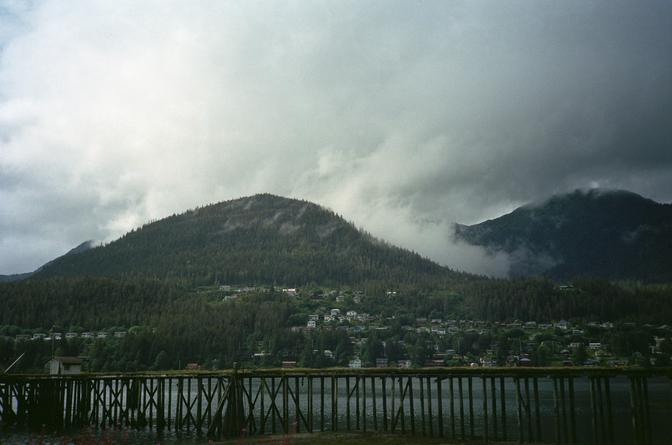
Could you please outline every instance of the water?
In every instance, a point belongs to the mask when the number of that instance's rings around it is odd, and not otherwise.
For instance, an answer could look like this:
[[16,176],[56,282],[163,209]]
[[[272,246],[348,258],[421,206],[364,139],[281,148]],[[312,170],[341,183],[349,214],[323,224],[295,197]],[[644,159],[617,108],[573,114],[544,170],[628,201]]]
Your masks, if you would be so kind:
[[[186,381],[182,389],[182,398],[178,398],[178,383],[174,378],[171,382],[171,428],[167,428],[160,434],[149,430],[121,429],[87,429],[58,434],[44,432],[4,431],[0,434],[0,444],[87,444],[91,443],[130,444],[150,443],[183,444],[208,443],[204,436],[207,429],[207,412],[213,415],[217,407],[217,379],[212,377],[209,395],[214,396],[209,404],[204,396],[207,385],[201,391],[202,411],[206,420],[203,432],[199,434],[193,425],[178,434],[173,427],[179,404],[185,411],[189,405],[194,413],[199,392],[195,383],[188,389]],[[280,378],[266,378],[267,386],[260,390],[261,378],[243,379],[245,387],[244,408],[248,416],[250,401],[254,402],[253,412],[254,422],[258,429],[262,421],[261,397],[264,401],[265,433],[271,433],[275,418],[275,431],[282,434],[282,419],[270,409],[272,388],[277,389],[276,404],[280,414],[286,409],[291,420],[290,432],[307,430],[304,422],[311,423],[315,431],[332,429],[331,394],[331,377],[324,378],[325,413],[323,422],[320,410],[321,390],[319,377],[313,380],[312,394],[313,408],[312,413],[307,412],[310,396],[307,378],[289,378],[289,402],[285,408],[282,402],[283,391]],[[410,405],[408,395],[411,388],[415,399],[413,405],[416,434],[438,434],[439,399],[434,378],[431,379],[431,397],[427,393],[427,379],[412,378],[412,387],[406,388],[407,380],[404,376],[401,389],[398,380],[386,379],[387,418],[388,428],[394,423],[395,430],[400,432],[403,424],[408,433],[411,427]],[[453,430],[457,438],[466,437],[483,435],[485,422],[482,380],[476,376],[473,380],[471,411],[468,401],[468,378],[462,378],[463,397],[460,406],[458,378],[454,379],[453,387],[455,398],[451,407],[449,380],[443,380],[442,391],[444,436],[452,437]],[[381,378],[376,378],[376,398],[372,396],[370,376],[366,378],[366,398],[364,402],[364,385],[360,383],[359,424],[357,418],[355,378],[350,378],[351,397],[348,401],[345,377],[339,377],[337,387],[337,426],[339,431],[354,430],[374,430],[374,421],[380,430],[384,426]],[[652,444],[672,444],[672,386],[668,379],[650,377],[648,387]],[[610,380],[615,445],[633,443],[633,429],[630,402],[630,383],[626,377],[618,377]],[[576,430],[579,443],[592,442],[593,426],[590,386],[587,378],[577,378],[574,385]],[[541,441],[555,443],[556,419],[554,391],[552,380],[539,378],[539,424],[541,428]],[[515,382],[507,377],[504,381],[507,438],[512,441],[518,439],[520,433]],[[495,428],[491,395],[490,379],[487,379],[485,398],[488,416],[488,432],[492,438]],[[497,427],[498,437],[502,438],[503,424],[499,382],[497,377],[496,393]],[[537,423],[531,381],[529,388],[532,405],[532,429],[535,436]],[[302,416],[297,421],[297,412],[293,398],[298,383],[298,401]],[[523,410],[522,429],[527,440],[527,415]],[[399,411],[400,392],[406,392],[402,415]],[[105,398],[111,397],[110,390],[105,390]],[[419,398],[424,391],[424,404]],[[525,387],[521,385],[525,401]],[[350,409],[350,417],[348,422],[348,405]],[[471,421],[473,411],[473,428]]]

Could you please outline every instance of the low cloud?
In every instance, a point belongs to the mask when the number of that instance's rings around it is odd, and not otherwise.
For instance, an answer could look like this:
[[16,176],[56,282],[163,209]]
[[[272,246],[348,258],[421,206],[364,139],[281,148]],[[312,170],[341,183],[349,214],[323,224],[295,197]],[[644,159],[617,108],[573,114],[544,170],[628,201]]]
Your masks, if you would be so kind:
[[507,261],[451,241],[452,223],[475,223],[556,192],[594,185],[629,189],[659,200],[671,201],[672,179],[672,4],[665,1],[536,2],[532,1],[343,2],[69,1],[44,0],[0,3],[0,274],[30,270],[89,238],[108,242],[141,223],[203,204],[263,192],[308,199],[332,208],[375,235],[414,250],[454,268],[501,275]]

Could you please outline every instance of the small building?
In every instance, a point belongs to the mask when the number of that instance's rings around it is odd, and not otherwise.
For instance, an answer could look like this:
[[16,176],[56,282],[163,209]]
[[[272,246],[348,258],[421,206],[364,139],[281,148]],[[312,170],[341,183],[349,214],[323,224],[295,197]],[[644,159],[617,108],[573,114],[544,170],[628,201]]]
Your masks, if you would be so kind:
[[398,368],[411,368],[412,364],[411,360],[399,360],[398,363]]
[[83,338],[90,339],[95,337],[95,334],[92,332],[85,332],[80,336]]
[[126,333],[126,331],[115,331],[113,335],[114,335],[115,338],[121,338],[125,337]]
[[308,320],[307,324],[307,328],[310,329],[315,329],[316,327],[316,321],[314,320]]
[[26,341],[30,340],[31,336],[27,334],[19,334],[15,336],[17,342],[18,341]]
[[362,363],[360,358],[356,357],[354,359],[350,360],[349,364],[349,368],[357,369],[362,367]]
[[201,367],[199,363],[187,363],[185,370],[196,371],[201,370]]
[[71,339],[76,338],[78,337],[78,333],[74,332],[68,332],[65,334],[65,338],[67,339]]
[[281,363],[282,368],[296,368],[297,366],[297,362],[295,361],[282,361],[282,365]]
[[69,375],[80,374],[82,371],[83,360],[77,357],[54,357],[46,363],[45,367],[50,375]]

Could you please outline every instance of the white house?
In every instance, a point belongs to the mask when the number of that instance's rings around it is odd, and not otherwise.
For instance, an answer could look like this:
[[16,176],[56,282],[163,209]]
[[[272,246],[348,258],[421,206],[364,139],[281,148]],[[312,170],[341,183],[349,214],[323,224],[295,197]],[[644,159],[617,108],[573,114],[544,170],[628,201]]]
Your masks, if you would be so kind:
[[360,368],[362,367],[362,363],[360,358],[356,357],[354,359],[350,360],[349,364],[349,368]]
[[55,357],[46,363],[45,368],[47,368],[50,375],[67,375],[80,374],[82,371],[82,359],[75,357]]

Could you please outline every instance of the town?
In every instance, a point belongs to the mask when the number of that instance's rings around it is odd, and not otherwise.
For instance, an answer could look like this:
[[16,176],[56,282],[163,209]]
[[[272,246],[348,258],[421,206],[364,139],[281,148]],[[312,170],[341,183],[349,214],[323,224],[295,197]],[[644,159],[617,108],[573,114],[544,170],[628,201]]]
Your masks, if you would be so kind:
[[[447,313],[425,305],[397,290],[389,290],[373,295],[354,289],[332,289],[317,287],[301,289],[288,287],[221,285],[199,288],[197,292],[208,297],[216,310],[227,311],[230,307],[255,298],[280,298],[291,308],[282,328],[284,341],[269,342],[267,338],[251,338],[243,353],[234,359],[244,367],[325,368],[329,367],[376,368],[446,367],[585,366],[619,367],[632,366],[669,366],[672,350],[672,328],[668,325],[640,324],[628,321],[588,320],[514,320],[502,321],[476,320],[466,317],[457,297],[444,297],[455,303]],[[88,331],[79,326],[66,331],[54,330],[24,329],[13,326],[0,326],[0,342],[14,342],[16,352],[26,348],[21,344],[42,343],[58,356],[70,350],[85,358],[95,354],[96,344],[105,344],[105,350],[121,349],[136,336],[152,336],[154,329],[146,326],[113,327]],[[219,358],[186,357],[172,366],[181,369],[220,369],[223,365]]]

